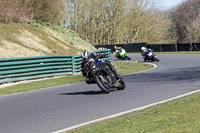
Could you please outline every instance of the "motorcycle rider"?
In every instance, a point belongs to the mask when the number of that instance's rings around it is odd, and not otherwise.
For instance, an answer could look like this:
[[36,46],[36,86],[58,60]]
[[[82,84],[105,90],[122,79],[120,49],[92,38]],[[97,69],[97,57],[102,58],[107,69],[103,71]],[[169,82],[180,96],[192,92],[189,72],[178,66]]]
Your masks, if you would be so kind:
[[119,58],[120,56],[120,54],[124,49],[121,47],[114,46],[114,50],[113,50],[116,57]]
[[86,76],[85,82],[88,84],[95,83],[93,79],[90,75],[90,71],[92,68],[91,69],[92,66],[91,65],[94,60],[94,59],[90,57],[93,56],[93,57],[96,55],[89,53],[91,52],[86,51],[82,54],[82,58],[83,60],[81,65],[82,69],[81,68],[82,74],[85,78]]
[[153,52],[153,50],[152,49],[148,49],[144,47],[141,48],[142,53],[141,54],[144,59],[144,61],[149,60],[154,61],[158,61],[159,63],[159,60]]
[[141,54],[143,57],[149,53],[149,50],[152,51],[154,50],[150,49],[149,49],[145,47],[141,47],[142,54],[141,52]]
[[[93,69],[93,65],[94,67],[93,62],[94,64],[96,60],[101,56],[103,58],[104,58],[107,56],[103,53],[91,53],[87,51],[86,51],[82,54],[82,58],[83,60],[81,65],[82,69],[81,68],[82,74],[85,78],[86,77],[85,81],[88,85],[89,84],[95,83],[94,79],[90,73],[90,70]],[[110,62],[106,60],[105,59],[105,63],[112,69],[114,69],[114,68]],[[116,77],[119,78],[120,78],[120,75],[117,73],[115,73]]]
[[121,53],[122,49],[123,51],[123,48],[115,46],[114,47],[114,51],[113,49],[114,53],[114,54],[118,54]]

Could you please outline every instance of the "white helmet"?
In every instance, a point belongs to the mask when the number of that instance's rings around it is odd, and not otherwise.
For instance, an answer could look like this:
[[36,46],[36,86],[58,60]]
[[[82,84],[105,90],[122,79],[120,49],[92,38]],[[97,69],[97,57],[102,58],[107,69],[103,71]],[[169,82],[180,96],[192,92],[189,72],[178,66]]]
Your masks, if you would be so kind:
[[145,47],[141,47],[141,50],[144,51],[147,49]]
[[86,58],[84,59],[90,58],[90,54],[91,56],[90,52],[85,51],[82,55],[82,58]]

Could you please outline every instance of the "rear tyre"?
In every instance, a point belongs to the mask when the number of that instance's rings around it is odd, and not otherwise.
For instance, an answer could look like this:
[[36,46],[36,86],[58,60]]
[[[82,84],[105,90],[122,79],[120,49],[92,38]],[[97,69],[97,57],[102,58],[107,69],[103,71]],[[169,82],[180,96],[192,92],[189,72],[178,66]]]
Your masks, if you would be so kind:
[[110,93],[110,89],[109,82],[107,79],[108,78],[103,77],[105,76],[100,75],[96,75],[95,78],[97,84],[102,91],[106,93]]
[[121,78],[119,82],[119,86],[115,87],[119,90],[124,90],[126,86],[125,83],[122,78]]

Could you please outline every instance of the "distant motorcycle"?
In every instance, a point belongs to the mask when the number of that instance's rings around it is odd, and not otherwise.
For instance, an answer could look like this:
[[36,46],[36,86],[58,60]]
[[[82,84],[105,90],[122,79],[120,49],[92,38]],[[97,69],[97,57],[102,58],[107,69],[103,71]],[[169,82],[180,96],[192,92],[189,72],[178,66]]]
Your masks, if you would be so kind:
[[105,55],[101,54],[97,54],[94,58],[87,59],[83,59],[82,66],[82,70],[83,76],[87,77],[86,78],[85,82],[88,84],[96,83],[102,91],[106,93],[110,93],[111,92],[111,88],[116,88],[119,90],[124,90],[125,88],[125,83],[122,78],[114,67],[110,62],[109,60],[102,61],[100,58],[104,58]]
[[122,49],[120,50],[117,52],[116,51],[115,57],[119,59],[126,60],[126,59],[131,60],[131,59],[127,54],[126,50]]
[[145,62],[148,61],[153,61],[151,62],[158,61],[159,63],[159,60],[156,56],[152,50],[149,50],[142,55],[143,57]]

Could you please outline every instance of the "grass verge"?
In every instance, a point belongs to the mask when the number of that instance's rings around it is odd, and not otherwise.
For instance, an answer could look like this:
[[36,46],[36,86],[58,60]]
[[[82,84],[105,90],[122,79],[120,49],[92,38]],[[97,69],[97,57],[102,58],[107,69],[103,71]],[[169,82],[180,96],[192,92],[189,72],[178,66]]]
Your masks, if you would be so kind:
[[94,47],[89,43],[80,38],[78,34],[77,34],[73,31],[65,27],[61,27],[57,25],[48,25],[43,23],[39,23],[35,21],[30,21],[30,22],[22,24],[21,23],[5,24],[0,24],[0,52],[1,50],[0,58],[9,58],[22,57],[33,56],[54,55],[77,55],[81,54],[84,50],[93,51],[97,49]]
[[[36,90],[41,88],[45,88],[55,86],[66,84],[79,82],[84,81],[85,78],[81,75],[78,75],[74,76],[68,76],[57,78],[50,79],[38,81],[36,81],[28,83],[24,83],[8,87],[2,88],[0,88],[0,96],[19,92],[23,92],[32,90]],[[153,66],[151,65],[140,63],[134,64],[136,63],[130,62],[124,62],[114,61],[112,62],[115,66],[115,67],[121,75],[122,75],[135,72],[141,71],[153,68]]]
[[117,61],[113,61],[112,63],[118,71],[120,74],[120,75],[124,75],[127,74],[141,71],[153,68],[153,66],[149,64],[139,63],[136,64],[132,62],[127,62]]
[[200,116],[200,93],[198,93],[179,99],[175,100],[162,104],[155,106],[139,111],[138,111],[131,113],[118,117],[98,122],[82,127],[66,132],[69,133],[150,133],[199,133],[200,131],[200,120],[199,122]]

